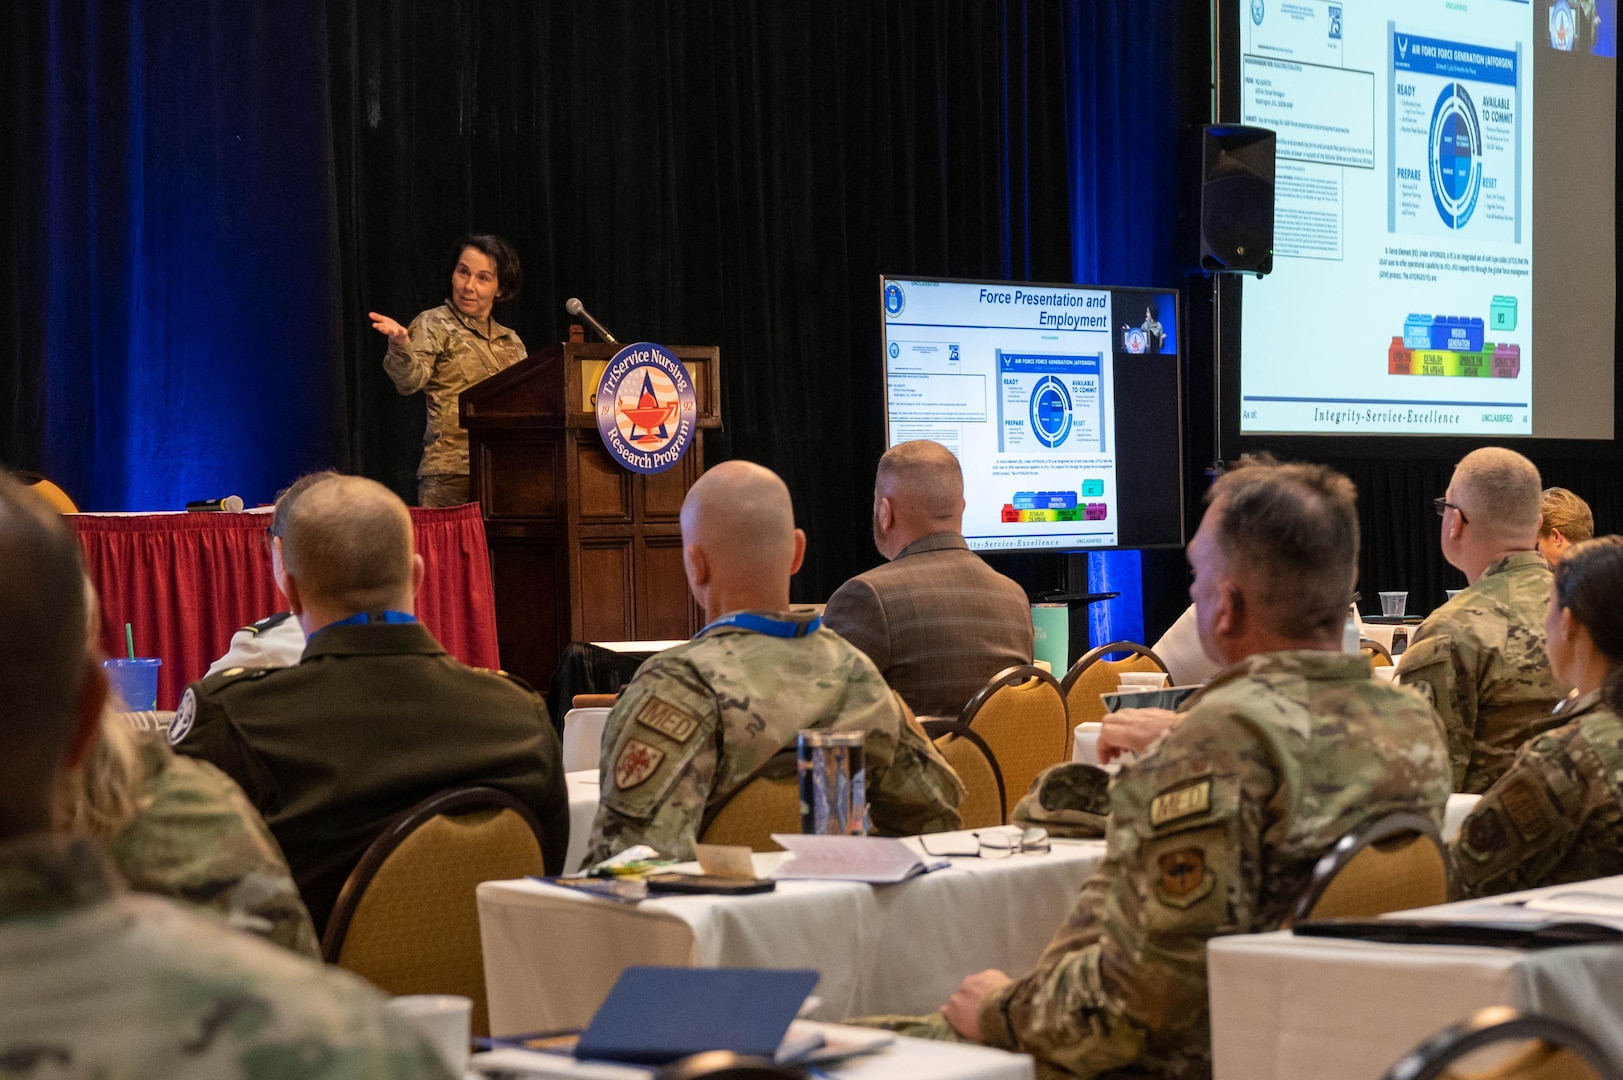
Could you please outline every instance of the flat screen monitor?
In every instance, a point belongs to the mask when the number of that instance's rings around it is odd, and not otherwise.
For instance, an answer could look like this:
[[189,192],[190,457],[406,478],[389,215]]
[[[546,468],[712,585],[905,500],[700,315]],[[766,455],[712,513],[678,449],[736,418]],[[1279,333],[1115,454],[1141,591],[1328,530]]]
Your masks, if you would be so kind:
[[883,276],[881,281],[887,446],[915,439],[933,440],[951,449],[963,468],[966,506],[962,530],[971,549],[982,551],[1055,550],[1175,546],[1182,543],[1179,349],[1182,340],[1176,291],[1164,290]]
[[1265,280],[1243,279],[1240,328],[1240,434],[1389,435],[1611,439],[1614,433],[1616,245],[1616,0],[1222,0],[1220,110],[1223,117],[1277,131],[1273,271]]

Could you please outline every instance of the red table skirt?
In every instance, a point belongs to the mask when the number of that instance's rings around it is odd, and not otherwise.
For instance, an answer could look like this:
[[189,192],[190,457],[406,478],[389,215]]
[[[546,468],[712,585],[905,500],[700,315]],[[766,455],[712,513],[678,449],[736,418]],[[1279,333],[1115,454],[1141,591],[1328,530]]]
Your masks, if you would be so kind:
[[[273,582],[267,532],[269,513],[194,513],[121,516],[76,515],[68,519],[78,528],[90,577],[100,594],[102,610],[100,645],[109,657],[126,655],[124,623],[132,623],[136,655],[162,658],[157,707],[173,710],[186,684],[202,676],[211,662],[224,653],[234,631],[286,607]],[[478,505],[470,504],[448,509],[411,508],[417,549],[426,562],[426,576],[416,604],[418,617],[451,654],[469,665],[498,668],[499,656],[488,550]]]

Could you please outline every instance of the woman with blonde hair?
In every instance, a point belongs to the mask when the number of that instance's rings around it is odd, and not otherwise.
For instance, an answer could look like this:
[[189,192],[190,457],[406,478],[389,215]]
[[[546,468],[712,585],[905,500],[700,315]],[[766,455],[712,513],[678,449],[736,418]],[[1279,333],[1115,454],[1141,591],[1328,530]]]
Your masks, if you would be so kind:
[[[238,928],[250,931],[297,952],[319,959],[321,949],[308,913],[276,841],[238,785],[209,763],[173,754],[161,735],[137,732],[118,710],[122,702],[104,707],[98,738],[79,767],[63,775],[58,784],[53,826],[58,833],[92,836],[104,842],[118,870],[132,888],[210,908]],[[91,613],[98,609],[87,580]]]

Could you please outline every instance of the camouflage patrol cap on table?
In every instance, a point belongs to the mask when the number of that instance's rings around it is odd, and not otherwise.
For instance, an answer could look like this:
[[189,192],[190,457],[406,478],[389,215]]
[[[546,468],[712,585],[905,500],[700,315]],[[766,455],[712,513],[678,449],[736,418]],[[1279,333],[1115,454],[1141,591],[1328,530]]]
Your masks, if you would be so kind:
[[1105,835],[1110,803],[1109,793],[1110,775],[1098,766],[1076,762],[1064,762],[1049,767],[1037,775],[1030,788],[1013,809],[1011,823],[1023,826],[1039,826],[1060,838],[1099,838]]

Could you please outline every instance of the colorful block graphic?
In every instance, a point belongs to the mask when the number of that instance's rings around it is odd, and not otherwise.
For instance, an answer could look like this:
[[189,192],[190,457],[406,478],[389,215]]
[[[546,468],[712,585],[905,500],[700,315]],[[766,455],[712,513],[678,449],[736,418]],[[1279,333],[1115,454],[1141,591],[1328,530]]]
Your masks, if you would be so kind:
[[1483,319],[1412,314],[1405,318],[1403,343],[1406,348],[1475,352],[1483,349],[1484,339]]
[[1515,344],[1488,345],[1470,352],[1450,350],[1405,348],[1404,339],[1394,337],[1389,347],[1388,370],[1390,374],[1515,379],[1520,373],[1520,347]]
[[1108,520],[1108,504],[1099,502],[1065,509],[1040,509],[1022,508],[1013,504],[1006,504],[1001,508],[1000,519],[1003,523],[1029,523],[1086,521],[1092,522]]

